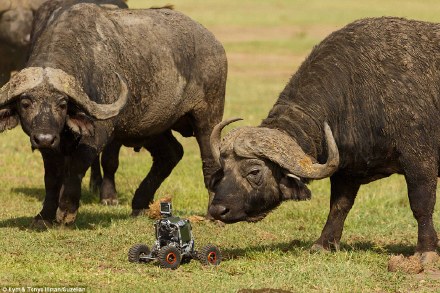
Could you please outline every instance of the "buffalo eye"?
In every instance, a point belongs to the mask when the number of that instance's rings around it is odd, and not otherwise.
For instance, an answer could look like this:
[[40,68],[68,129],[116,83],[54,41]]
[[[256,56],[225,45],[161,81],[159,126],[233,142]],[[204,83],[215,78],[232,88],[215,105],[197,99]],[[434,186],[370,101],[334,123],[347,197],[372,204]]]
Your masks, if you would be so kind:
[[257,175],[260,173],[260,170],[256,169],[251,171],[250,171],[248,175],[256,176]]
[[30,106],[31,108],[32,103],[31,99],[26,96],[22,96],[20,102],[20,107],[25,110],[29,108]]
[[248,172],[247,176],[247,180],[252,184],[259,185],[261,185],[262,181],[262,173],[260,169],[258,168],[253,168]]
[[63,99],[61,99],[58,103],[58,108],[61,110],[66,110],[67,108],[67,100]]

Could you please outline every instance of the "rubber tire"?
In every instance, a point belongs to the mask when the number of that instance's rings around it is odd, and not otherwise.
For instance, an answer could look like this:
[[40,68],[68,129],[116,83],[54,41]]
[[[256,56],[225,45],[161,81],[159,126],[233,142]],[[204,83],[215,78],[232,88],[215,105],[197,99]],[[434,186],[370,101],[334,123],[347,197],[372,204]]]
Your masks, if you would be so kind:
[[135,245],[129,249],[128,256],[128,261],[134,263],[139,263],[141,262],[140,257],[142,255],[146,255],[150,254],[150,250],[147,245],[141,244],[137,244]]
[[168,268],[173,270],[178,268],[181,262],[181,254],[179,250],[174,246],[172,246],[168,245],[161,248],[158,253],[158,257],[159,265],[163,268]]
[[221,252],[220,251],[215,245],[209,244],[208,245],[202,248],[197,254],[198,259],[203,265],[210,266],[217,266],[221,262],[222,258]]

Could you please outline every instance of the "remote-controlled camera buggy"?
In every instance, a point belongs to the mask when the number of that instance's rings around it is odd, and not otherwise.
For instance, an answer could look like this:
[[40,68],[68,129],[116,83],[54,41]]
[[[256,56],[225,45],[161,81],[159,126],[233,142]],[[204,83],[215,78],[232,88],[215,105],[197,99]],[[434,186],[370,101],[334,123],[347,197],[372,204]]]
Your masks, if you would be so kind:
[[182,263],[188,263],[192,259],[198,259],[203,265],[218,265],[221,260],[221,254],[218,248],[213,245],[207,245],[198,252],[194,250],[194,239],[192,233],[190,221],[186,219],[172,216],[172,207],[170,202],[162,202],[160,205],[161,218],[155,224],[156,240],[151,250],[144,244],[136,244],[128,251],[128,261],[138,263],[144,263],[157,260],[160,266],[165,268],[176,269]]

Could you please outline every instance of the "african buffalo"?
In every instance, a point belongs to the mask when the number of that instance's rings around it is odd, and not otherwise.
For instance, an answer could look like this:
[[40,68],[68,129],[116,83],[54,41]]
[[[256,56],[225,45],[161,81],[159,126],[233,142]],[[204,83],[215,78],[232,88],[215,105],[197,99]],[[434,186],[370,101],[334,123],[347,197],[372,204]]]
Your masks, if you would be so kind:
[[[32,38],[32,44],[37,44],[36,40],[40,37],[41,33],[45,30],[49,22],[56,18],[72,6],[81,3],[87,3],[99,5],[104,8],[113,9],[118,8],[128,8],[125,0],[52,0],[44,3],[38,10],[35,15],[35,20],[31,36]],[[90,190],[95,193],[100,191],[101,197],[101,202],[105,204],[113,204],[117,203],[116,192],[114,185],[114,174],[117,170],[114,168],[110,168],[115,164],[110,160],[115,160],[112,155],[111,159],[104,159],[106,166],[102,166],[105,171],[110,169],[113,173],[107,171],[106,178],[113,178],[113,181],[108,179],[104,181],[106,182],[104,192],[101,186],[103,184],[103,180],[101,173],[99,155],[98,155],[91,165],[90,180]],[[116,160],[118,160],[118,152],[116,155]]]
[[153,165],[149,173],[135,193],[132,206],[135,212],[148,208],[149,201],[160,184],[170,173],[183,155],[183,148],[173,135],[171,130],[176,130],[184,136],[195,136],[199,144],[202,159],[205,184],[209,182],[216,165],[210,150],[209,137],[215,124],[221,121],[223,113],[227,63],[224,49],[211,33],[202,26],[181,13],[168,9],[129,10],[121,9],[106,9],[90,4],[76,4],[53,17],[32,45],[32,51],[26,68],[15,75],[0,91],[0,130],[10,129],[20,122],[23,129],[30,137],[32,147],[41,151],[44,160],[46,195],[42,210],[35,218],[36,224],[50,224],[54,219],[63,224],[72,223],[76,218],[81,192],[81,178],[96,156],[109,142],[117,142],[134,148],[145,147],[152,153]]
[[[31,37],[35,40],[40,34],[50,19],[56,10],[58,14],[62,11],[78,3],[92,3],[108,8],[129,8],[124,0],[53,0],[49,1],[45,0],[0,0],[0,57],[0,86],[3,86],[10,78],[11,72],[20,70],[24,68],[27,60],[31,43]],[[93,163],[91,169],[90,187],[92,191],[97,191],[103,182],[100,170],[99,156]],[[33,26],[34,18],[36,28]]]
[[418,223],[418,242],[416,251],[425,261],[436,255],[437,237],[432,218],[435,203],[437,178],[439,174],[440,153],[440,25],[427,22],[385,17],[359,20],[331,34],[317,45],[290,80],[267,117],[258,127],[243,127],[234,129],[220,141],[220,130],[231,121],[218,124],[211,135],[211,148],[220,168],[212,178],[210,188],[215,194],[209,209],[214,218],[228,223],[259,220],[286,199],[309,199],[310,193],[305,184],[310,180],[330,177],[331,185],[330,210],[326,224],[319,239],[315,243],[313,249],[330,249],[332,245],[338,248],[345,219],[353,204],[360,185],[397,173],[405,176],[411,208]]

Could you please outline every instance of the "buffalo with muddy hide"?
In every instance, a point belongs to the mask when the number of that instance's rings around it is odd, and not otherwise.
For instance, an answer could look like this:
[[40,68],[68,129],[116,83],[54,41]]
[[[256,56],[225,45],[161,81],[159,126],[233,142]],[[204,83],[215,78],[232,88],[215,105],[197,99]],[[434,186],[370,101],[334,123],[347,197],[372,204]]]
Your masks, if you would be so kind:
[[35,218],[34,223],[38,226],[51,225],[55,220],[62,224],[74,223],[80,203],[82,177],[97,156],[105,147],[115,143],[117,148],[120,144],[136,148],[145,147],[152,154],[153,164],[147,176],[136,191],[132,202],[133,214],[137,214],[148,208],[156,190],[183,156],[183,148],[173,135],[172,129],[186,137],[195,136],[200,148],[206,186],[216,168],[216,164],[210,150],[209,138],[214,126],[221,121],[223,113],[227,65],[224,49],[211,33],[202,26],[181,13],[168,9],[127,10],[123,9],[107,9],[91,4],[77,4],[60,12],[48,22],[37,38],[33,40],[31,54],[25,68],[12,77],[0,90],[0,130],[12,129],[20,122],[23,130],[29,135],[32,148],[40,150],[44,162],[46,195],[41,212]]
[[227,223],[259,220],[284,200],[299,200],[311,198],[306,184],[311,180],[330,177],[331,186],[330,211],[321,235],[313,245],[313,250],[327,250],[339,247],[345,219],[353,205],[360,186],[395,173],[404,175],[407,183],[410,206],[418,225],[418,238],[416,252],[423,262],[430,262],[435,258],[438,238],[434,226],[432,216],[436,199],[436,185],[440,170],[440,49],[440,24],[396,18],[385,17],[359,20],[331,34],[316,46],[292,77],[268,115],[258,127],[242,127],[231,130],[221,141],[220,136],[222,128],[233,120],[224,122],[216,126],[211,137],[211,148],[220,168],[211,179],[210,190],[215,194],[209,209],[212,217]]

